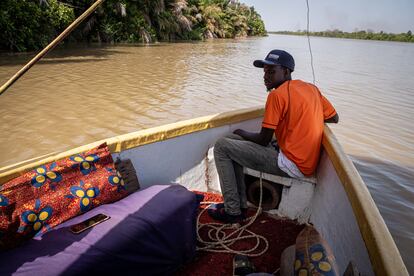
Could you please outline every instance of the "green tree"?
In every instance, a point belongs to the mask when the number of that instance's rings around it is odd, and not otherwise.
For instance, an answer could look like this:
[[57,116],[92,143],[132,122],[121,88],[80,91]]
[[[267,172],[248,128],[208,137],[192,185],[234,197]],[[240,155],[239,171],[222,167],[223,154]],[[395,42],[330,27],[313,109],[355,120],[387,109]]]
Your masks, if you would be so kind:
[[[110,42],[139,42],[148,43],[158,40],[168,40],[219,38],[231,38],[250,35],[266,35],[266,30],[259,14],[252,8],[233,0],[107,0],[76,29],[70,35],[65,41]],[[0,43],[0,49],[14,51],[24,51],[42,48],[77,17],[93,4],[95,0],[0,0],[0,32],[2,36]]]
[[[376,33],[371,30],[364,31],[366,30],[357,31],[349,33],[338,30],[334,30],[332,31],[328,30],[324,32],[310,32],[309,35],[314,36],[334,37],[358,39],[373,40],[399,41],[402,42],[414,42],[414,35],[413,37],[410,30],[406,33],[395,34],[391,33],[386,33],[382,31]],[[283,31],[279,32],[270,32],[272,33],[285,34],[302,35],[306,35],[308,34],[304,31],[299,30],[296,32]]]
[[0,49],[4,49],[12,51],[23,51],[40,49],[45,46],[72,21],[74,20],[74,14],[72,9],[64,5],[59,3],[55,0],[50,0],[40,4],[38,0],[2,0],[0,3],[0,33],[2,37],[0,41]]

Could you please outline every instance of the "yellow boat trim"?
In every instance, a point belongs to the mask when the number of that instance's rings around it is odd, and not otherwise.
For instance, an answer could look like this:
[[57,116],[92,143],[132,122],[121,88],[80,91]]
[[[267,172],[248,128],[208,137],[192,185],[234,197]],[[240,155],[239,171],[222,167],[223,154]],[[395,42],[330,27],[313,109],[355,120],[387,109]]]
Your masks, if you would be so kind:
[[[403,262],[399,252],[369,192],[365,184],[354,166],[345,153],[329,127],[325,126],[323,145],[329,156],[348,196],[369,254],[375,275],[409,275]],[[18,176],[43,164],[65,158],[93,148],[105,142],[113,153],[122,151],[147,144],[161,141],[183,135],[199,131],[256,118],[263,116],[264,109],[256,107],[244,109],[207,116],[143,130],[99,141],[67,151],[57,154],[48,155],[0,168],[0,185],[13,178]]]
[[102,140],[66,151],[58,154],[54,153],[37,158],[32,159],[1,168],[0,169],[0,185],[43,164],[55,161],[86,151],[98,146],[106,142],[111,152],[116,153],[147,144],[161,141],[183,135],[199,131],[256,118],[263,116],[264,109],[259,107],[249,108],[206,116],[178,122],[157,127],[142,130]]
[[368,252],[375,275],[409,275],[404,263],[394,241],[367,188],[361,177],[329,127],[325,126],[323,141],[323,146],[327,153],[348,196]]

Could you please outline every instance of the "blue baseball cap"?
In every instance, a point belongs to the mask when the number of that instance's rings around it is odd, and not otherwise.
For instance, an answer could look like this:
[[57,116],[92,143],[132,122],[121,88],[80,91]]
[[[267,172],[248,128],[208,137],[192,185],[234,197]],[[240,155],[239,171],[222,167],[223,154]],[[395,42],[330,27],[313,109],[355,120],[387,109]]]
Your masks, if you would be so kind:
[[280,65],[285,67],[289,69],[293,72],[294,71],[295,63],[293,57],[287,52],[283,50],[271,50],[264,60],[255,60],[253,63],[254,66],[259,68],[263,68],[265,64],[266,65]]

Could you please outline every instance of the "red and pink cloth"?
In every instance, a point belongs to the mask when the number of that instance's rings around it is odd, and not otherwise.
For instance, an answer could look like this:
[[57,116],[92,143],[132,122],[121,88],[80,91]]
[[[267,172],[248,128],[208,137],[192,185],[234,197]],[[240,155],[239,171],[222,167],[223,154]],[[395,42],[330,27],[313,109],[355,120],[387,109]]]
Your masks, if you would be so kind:
[[113,160],[107,145],[103,144],[97,148],[60,160],[40,166],[0,186],[0,250],[13,247],[34,236],[48,231],[66,220],[86,212],[99,205],[116,201],[128,195],[124,187],[124,183],[115,169]]

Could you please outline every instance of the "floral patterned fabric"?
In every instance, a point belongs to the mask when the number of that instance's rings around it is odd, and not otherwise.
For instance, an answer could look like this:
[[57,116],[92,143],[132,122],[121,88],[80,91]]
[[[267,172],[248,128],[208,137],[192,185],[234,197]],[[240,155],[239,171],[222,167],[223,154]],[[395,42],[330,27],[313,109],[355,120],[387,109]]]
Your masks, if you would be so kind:
[[313,226],[307,225],[299,234],[296,240],[296,249],[294,269],[294,275],[303,276],[309,275],[316,276],[335,276],[339,275],[336,261],[331,249],[327,243]]
[[112,158],[107,146],[103,144],[95,149],[51,163],[40,166],[0,186],[0,249],[5,249],[13,247],[30,238],[48,231],[57,225],[73,217],[83,213],[99,205],[119,200],[128,194],[125,189],[123,180],[115,169]]

